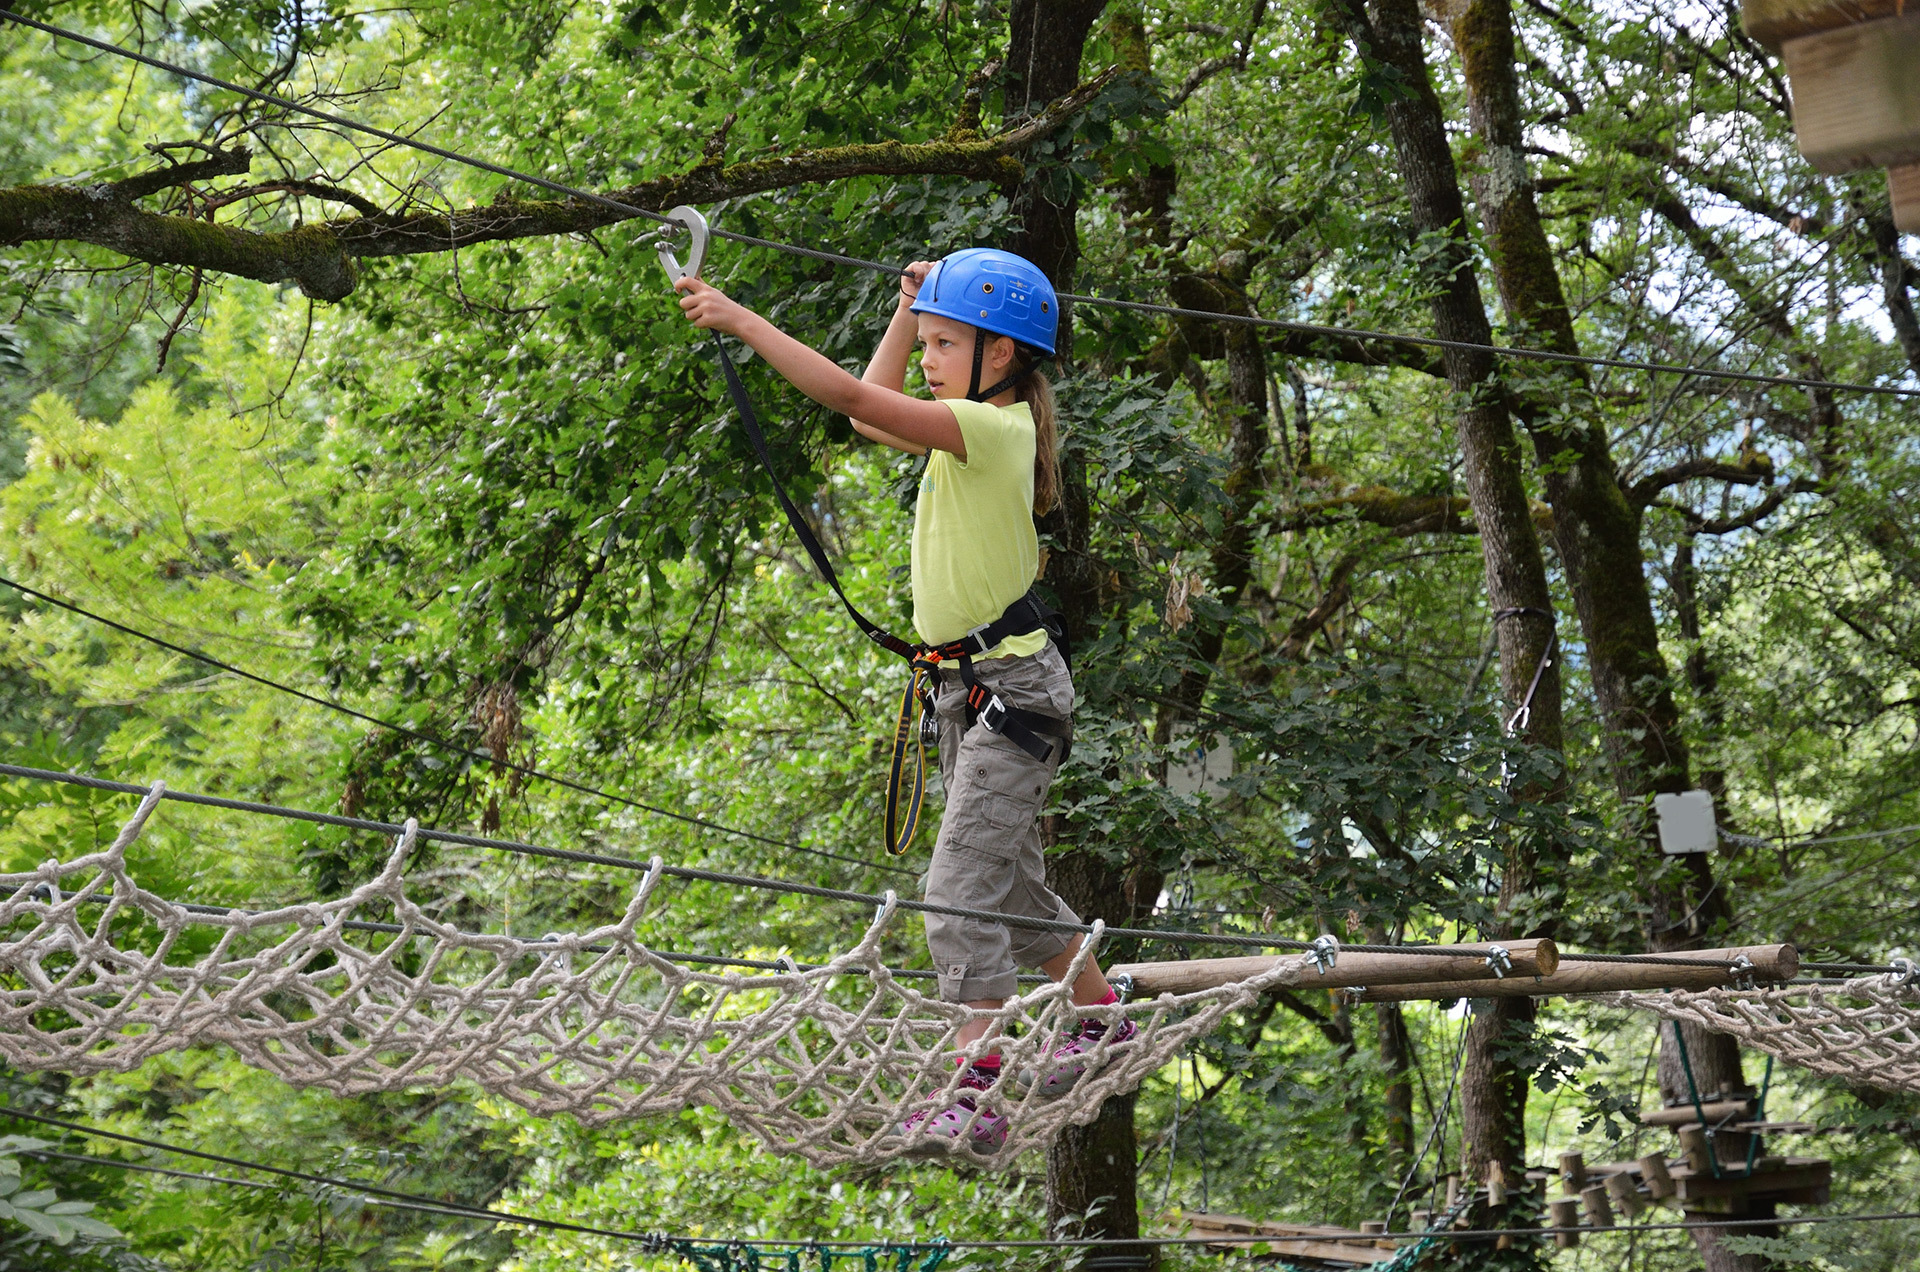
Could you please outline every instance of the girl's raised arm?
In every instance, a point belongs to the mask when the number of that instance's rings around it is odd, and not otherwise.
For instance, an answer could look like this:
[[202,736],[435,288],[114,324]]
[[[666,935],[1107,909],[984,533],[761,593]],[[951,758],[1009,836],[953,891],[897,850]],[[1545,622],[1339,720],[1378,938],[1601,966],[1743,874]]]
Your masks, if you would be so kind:
[[[807,396],[829,409],[849,416],[864,435],[917,453],[928,448],[947,450],[966,460],[964,440],[953,412],[941,403],[908,397],[899,388],[857,379],[836,364],[698,278],[682,278],[675,285],[684,314],[698,327],[721,331],[744,341]],[[877,367],[904,324],[910,324],[913,316],[901,305],[874,360]],[[897,358],[903,384],[906,355],[912,341],[911,333]]]
[[[896,310],[862,378],[862,382],[903,393],[910,355],[917,339],[917,320],[910,308],[932,266],[932,262],[916,261],[907,267],[900,281],[900,293]],[[928,448],[896,436],[861,419],[855,418],[850,420],[855,430],[869,439],[908,453],[925,454]]]

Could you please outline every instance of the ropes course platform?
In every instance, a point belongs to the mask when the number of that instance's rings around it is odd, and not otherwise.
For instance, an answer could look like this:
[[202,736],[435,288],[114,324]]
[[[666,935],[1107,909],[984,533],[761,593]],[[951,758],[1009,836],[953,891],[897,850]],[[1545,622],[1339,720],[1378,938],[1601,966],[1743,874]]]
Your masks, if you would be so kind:
[[1339,1269],[1372,1268],[1393,1261],[1402,1245],[1417,1238],[1409,1233],[1395,1236],[1361,1232],[1330,1225],[1296,1224],[1255,1220],[1232,1214],[1184,1212],[1175,1219],[1192,1237],[1238,1238],[1205,1247],[1213,1253],[1246,1255],[1248,1236],[1268,1238],[1269,1255],[1252,1255],[1252,1259],[1281,1258],[1291,1261],[1307,1260],[1315,1268]]

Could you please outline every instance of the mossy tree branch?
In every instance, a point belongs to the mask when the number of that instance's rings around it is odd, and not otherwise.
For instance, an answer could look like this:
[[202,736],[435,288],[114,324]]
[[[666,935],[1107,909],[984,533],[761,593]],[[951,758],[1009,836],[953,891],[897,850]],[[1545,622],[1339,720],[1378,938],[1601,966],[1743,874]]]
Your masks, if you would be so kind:
[[[247,152],[235,150],[205,161],[175,165],[117,183],[89,185],[30,185],[0,189],[0,243],[69,242],[97,245],[149,264],[184,267],[267,283],[292,282],[311,298],[337,302],[355,290],[360,259],[441,253],[482,243],[584,233],[632,219],[632,215],[586,200],[500,198],[489,204],[446,213],[406,208],[269,231],[144,210],[138,199],[185,182],[247,172]],[[1014,188],[1026,175],[1017,153],[1069,122],[1108,86],[1113,72],[1081,84],[1037,115],[990,137],[968,132],[914,145],[895,141],[828,148],[727,164],[712,152],[691,169],[606,193],[609,199],[646,211],[719,201],[783,188],[870,176],[954,175]]]

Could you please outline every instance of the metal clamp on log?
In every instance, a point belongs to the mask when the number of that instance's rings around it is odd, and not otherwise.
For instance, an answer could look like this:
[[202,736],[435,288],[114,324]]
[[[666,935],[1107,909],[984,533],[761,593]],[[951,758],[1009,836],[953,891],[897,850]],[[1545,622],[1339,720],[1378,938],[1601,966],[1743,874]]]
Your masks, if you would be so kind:
[[1308,953],[1322,976],[1336,965],[1340,944],[1337,938],[1331,934],[1324,934],[1312,940]]
[[1486,956],[1487,965],[1497,979],[1504,979],[1512,969],[1513,964],[1509,949],[1495,943],[1488,950]]

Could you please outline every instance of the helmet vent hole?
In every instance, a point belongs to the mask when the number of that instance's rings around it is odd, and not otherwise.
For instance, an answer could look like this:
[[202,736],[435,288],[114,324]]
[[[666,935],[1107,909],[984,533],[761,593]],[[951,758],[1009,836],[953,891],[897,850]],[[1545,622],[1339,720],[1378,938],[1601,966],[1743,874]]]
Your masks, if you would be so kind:
[[994,285],[990,282],[982,282],[982,289],[983,293],[990,294],[994,291]]

